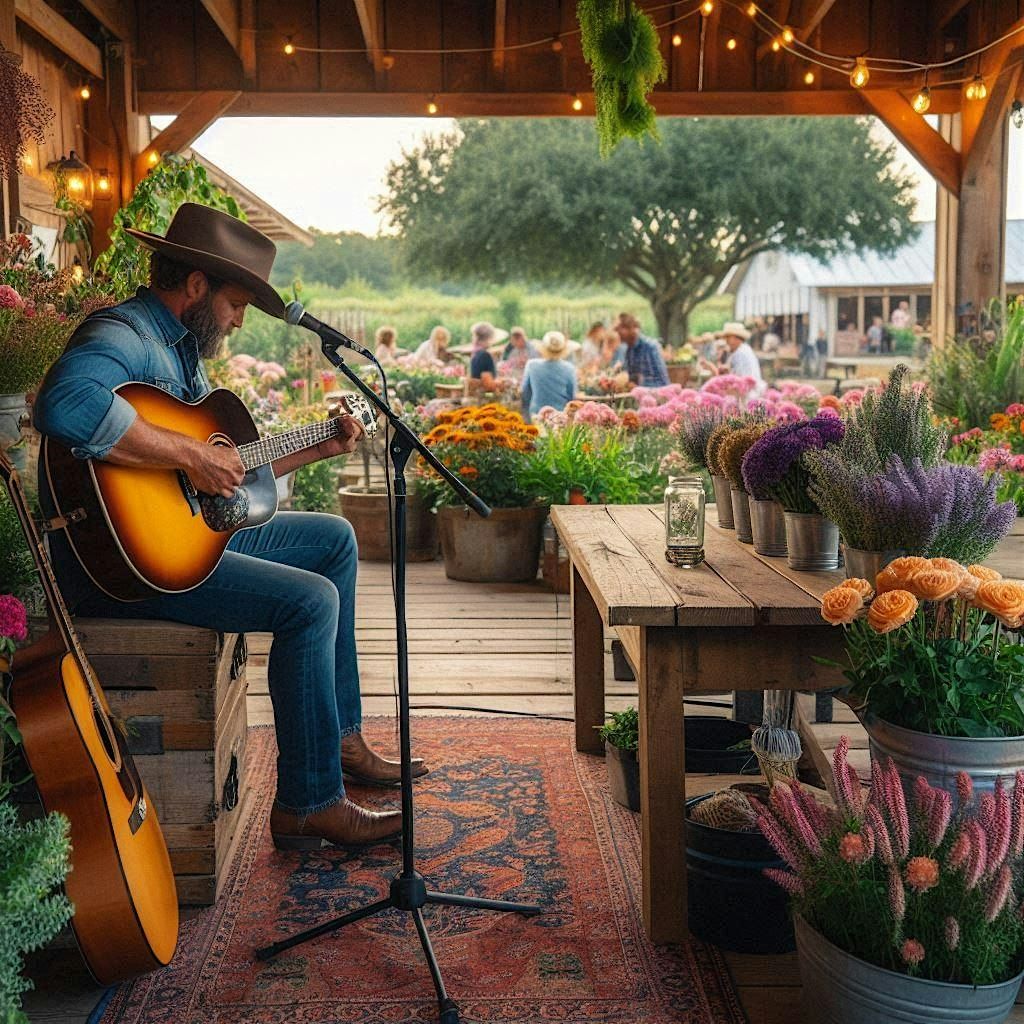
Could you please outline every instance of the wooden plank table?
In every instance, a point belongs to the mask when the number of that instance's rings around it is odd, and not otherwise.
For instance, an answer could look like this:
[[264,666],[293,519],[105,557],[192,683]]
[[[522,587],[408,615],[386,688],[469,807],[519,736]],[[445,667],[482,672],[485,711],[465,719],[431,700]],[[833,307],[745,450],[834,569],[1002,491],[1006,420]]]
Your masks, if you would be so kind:
[[816,690],[842,685],[842,676],[815,663],[814,656],[840,658],[843,633],[820,619],[820,595],[843,578],[842,572],[794,572],[780,559],[763,558],[735,540],[734,533],[708,524],[705,540],[706,564],[685,570],[666,562],[662,510],[651,506],[590,506],[554,506],[550,515],[572,562],[571,608],[576,744],[580,752],[603,753],[596,729],[604,722],[603,626],[613,627],[637,675],[640,725],[640,775],[642,827],[643,920],[653,942],[683,942],[687,934],[685,839],[684,696],[710,691],[783,689]]

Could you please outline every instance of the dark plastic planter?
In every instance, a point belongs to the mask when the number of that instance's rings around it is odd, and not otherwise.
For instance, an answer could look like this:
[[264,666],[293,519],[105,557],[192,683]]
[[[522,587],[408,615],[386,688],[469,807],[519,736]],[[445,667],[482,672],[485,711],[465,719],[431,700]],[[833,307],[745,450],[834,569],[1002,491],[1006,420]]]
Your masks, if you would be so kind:
[[749,749],[731,751],[726,748],[751,737],[751,729],[744,723],[716,716],[686,716],[685,721],[685,767],[687,772],[711,774],[729,773],[737,774],[754,761],[753,755]]
[[639,765],[635,751],[625,751],[605,741],[606,762],[610,791],[614,800],[632,811],[640,812],[639,775]]
[[785,891],[763,875],[764,868],[783,868],[783,863],[760,832],[735,832],[711,827],[691,820],[692,808],[706,799],[707,795],[687,800],[686,848],[688,883],[688,926],[693,934],[724,949],[743,953],[774,954],[792,951],[795,947],[794,933]]

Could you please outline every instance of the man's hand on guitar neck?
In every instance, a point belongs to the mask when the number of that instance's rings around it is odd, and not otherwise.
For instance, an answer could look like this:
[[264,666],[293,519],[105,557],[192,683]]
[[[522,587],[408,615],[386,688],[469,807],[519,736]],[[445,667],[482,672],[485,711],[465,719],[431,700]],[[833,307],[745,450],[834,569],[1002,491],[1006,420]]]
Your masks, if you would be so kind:
[[304,465],[339,455],[352,453],[365,433],[363,426],[355,417],[347,414],[337,415],[337,434],[311,448],[301,450],[283,458],[275,460],[273,464],[274,475],[280,477]]
[[119,465],[183,469],[198,492],[211,495],[219,495],[230,498],[244,479],[244,468],[237,450],[233,446],[212,445],[155,425],[138,416],[106,457],[106,461]]

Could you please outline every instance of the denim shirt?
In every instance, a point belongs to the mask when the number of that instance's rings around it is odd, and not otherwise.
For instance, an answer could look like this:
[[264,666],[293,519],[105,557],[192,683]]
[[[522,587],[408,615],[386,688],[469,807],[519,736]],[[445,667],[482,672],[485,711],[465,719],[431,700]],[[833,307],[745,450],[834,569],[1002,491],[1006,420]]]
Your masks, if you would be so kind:
[[[33,406],[33,424],[40,432],[61,442],[78,457],[103,459],[129,429],[137,416],[135,409],[113,389],[132,381],[152,384],[185,401],[195,401],[211,389],[199,352],[197,339],[147,287],[140,287],[133,298],[90,315],[75,331],[66,348],[48,372]],[[84,599],[100,593],[77,562],[62,530],[48,534],[51,558],[67,604],[73,609]],[[45,517],[54,516],[55,509],[42,465],[39,467],[39,499]]]
[[113,392],[116,387],[131,381],[152,384],[185,401],[195,401],[211,389],[199,354],[197,339],[147,287],[140,287],[133,298],[89,316],[74,333],[62,355],[48,372],[33,408],[34,425],[40,432],[64,443],[78,458],[104,458],[134,422],[137,413],[127,401]]

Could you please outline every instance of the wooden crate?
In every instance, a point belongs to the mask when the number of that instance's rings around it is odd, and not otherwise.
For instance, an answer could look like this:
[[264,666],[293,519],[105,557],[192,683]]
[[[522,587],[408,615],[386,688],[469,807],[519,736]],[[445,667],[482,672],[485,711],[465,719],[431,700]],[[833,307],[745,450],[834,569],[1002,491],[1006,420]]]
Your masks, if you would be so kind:
[[235,846],[247,819],[244,780],[246,732],[246,654],[244,634],[226,634],[164,621],[78,618],[75,624],[114,714],[126,722],[130,748],[160,820],[174,869],[180,905],[202,906],[212,904],[219,895]]

